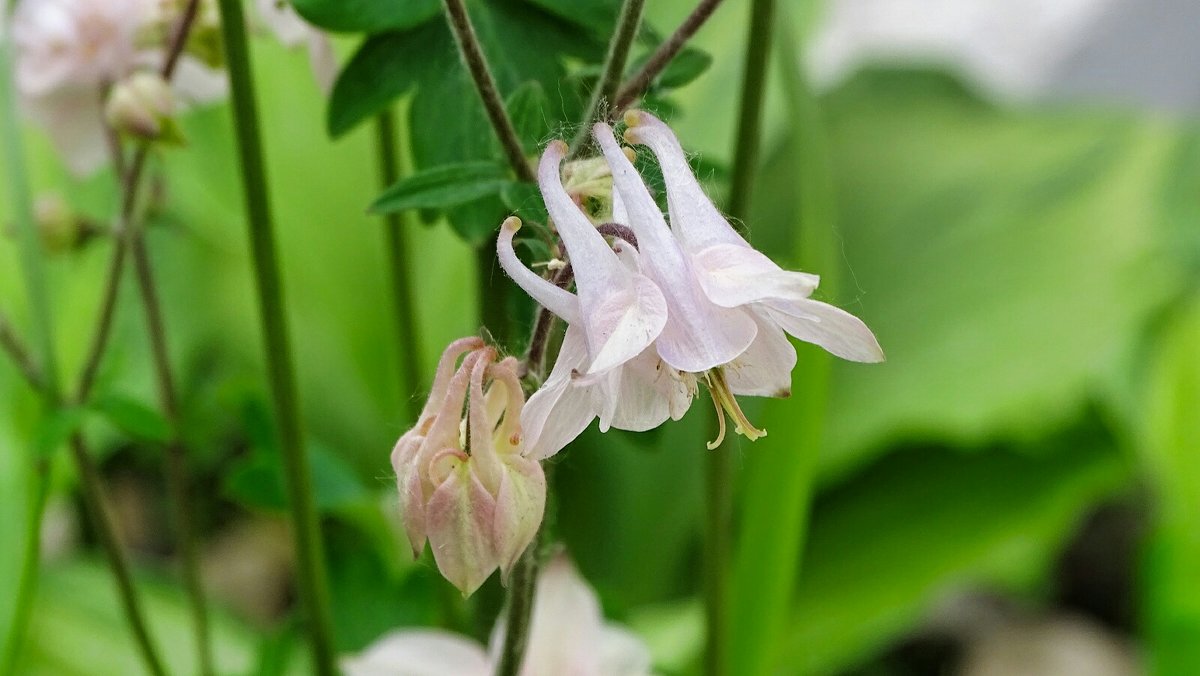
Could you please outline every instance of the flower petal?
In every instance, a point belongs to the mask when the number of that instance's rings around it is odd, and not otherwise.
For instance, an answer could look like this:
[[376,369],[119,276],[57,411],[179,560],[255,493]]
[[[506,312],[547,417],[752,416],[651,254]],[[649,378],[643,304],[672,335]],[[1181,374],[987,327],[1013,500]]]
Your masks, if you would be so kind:
[[762,313],[753,313],[759,328],[758,335],[747,351],[723,368],[726,383],[734,394],[741,395],[775,397],[788,397],[791,392],[791,375],[797,361],[796,352],[783,330]]
[[642,111],[629,111],[624,115],[628,127],[624,137],[632,143],[647,145],[657,157],[663,174],[667,195],[671,229],[689,251],[696,251],[715,244],[725,244],[750,248],[748,244],[720,213],[699,184],[676,137],[667,125],[657,118]]
[[497,567],[498,563],[493,542],[495,501],[476,476],[468,460],[453,458],[454,464],[446,478],[433,493],[427,505],[428,536],[434,557],[441,574],[466,596],[474,592]]
[[527,401],[522,411],[521,421],[526,443],[525,455],[535,460],[542,460],[555,454],[582,433],[596,416],[593,395],[590,386],[582,386],[575,383],[572,374],[588,362],[582,327],[569,325],[556,362],[547,380]]
[[342,658],[339,662],[345,676],[487,676],[491,670],[487,657],[482,647],[470,640],[447,632],[420,629],[395,631],[388,633],[357,654]]
[[837,356],[851,361],[872,363],[885,361],[884,354],[875,337],[868,327],[855,316],[831,305],[810,299],[787,301],[766,301],[762,304],[767,310],[769,317],[790,334],[801,340],[815,344]]
[[505,470],[496,498],[496,506],[494,518],[494,540],[503,583],[507,585],[509,573],[535,537],[544,515],[546,495],[546,482],[542,468],[537,461],[518,456],[512,456],[505,459]]
[[556,225],[573,267],[591,363],[587,373],[603,372],[636,356],[658,336],[667,321],[667,305],[659,289],[646,277],[629,271],[621,262],[605,240],[566,192],[560,179],[560,165],[567,151],[566,143],[555,141],[548,146],[539,164],[538,181],[548,212]]
[[645,273],[656,283],[666,299],[668,307],[667,323],[657,341],[658,352],[668,364],[684,372],[701,372],[730,361],[747,348],[754,339],[756,326],[751,318],[740,310],[722,308],[710,302],[696,280],[689,261],[667,227],[662,215],[632,164],[619,147],[610,127],[602,122],[592,128],[612,171],[615,191],[619,192],[629,218],[629,224],[638,239],[639,255]]
[[527,268],[516,255],[513,244],[514,236],[521,226],[521,220],[510,216],[502,225],[497,241],[498,260],[505,271],[522,289],[541,305],[570,324],[578,323],[580,319],[578,298],[570,292],[555,285]]
[[603,627],[601,632],[596,650],[598,663],[595,673],[601,676],[651,676],[652,657],[646,645],[633,633],[623,628],[609,624]]
[[609,385],[615,389],[605,396],[616,401],[616,405],[612,409],[601,413],[601,431],[610,426],[629,431],[646,431],[657,427],[668,419],[679,420],[686,413],[692,401],[693,391],[681,374],[664,362],[652,347],[627,363],[621,370],[619,380]]
[[807,273],[784,270],[763,254],[749,247],[727,244],[718,244],[706,248],[694,254],[692,258],[699,282],[710,300],[723,307],[734,307],[769,298],[790,300],[807,298],[818,286],[820,277]]

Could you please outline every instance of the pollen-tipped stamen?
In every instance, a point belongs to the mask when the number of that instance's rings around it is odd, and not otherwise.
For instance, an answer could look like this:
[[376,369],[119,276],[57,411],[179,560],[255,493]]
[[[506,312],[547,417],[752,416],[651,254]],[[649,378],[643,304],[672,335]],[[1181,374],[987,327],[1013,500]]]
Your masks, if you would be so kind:
[[766,430],[760,429],[753,425],[744,414],[736,398],[727,385],[722,366],[707,371],[704,375],[705,382],[717,408],[720,427],[720,434],[716,440],[707,444],[710,450],[717,447],[723,441],[725,425],[724,416],[726,412],[731,416],[734,422],[735,433],[743,435],[752,442],[767,435]]

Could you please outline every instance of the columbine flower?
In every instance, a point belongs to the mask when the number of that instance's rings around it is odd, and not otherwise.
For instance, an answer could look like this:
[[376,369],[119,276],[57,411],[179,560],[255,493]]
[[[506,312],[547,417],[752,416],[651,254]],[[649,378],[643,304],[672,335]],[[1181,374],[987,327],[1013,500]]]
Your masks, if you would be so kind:
[[710,202],[691,171],[677,139],[665,124],[644,112],[632,111],[626,115],[628,141],[649,146],[659,159],[666,185],[670,228],[607,124],[597,124],[593,130],[614,175],[614,188],[628,211],[629,224],[642,244],[640,250],[648,274],[658,282],[668,300],[668,323],[658,341],[659,354],[673,367],[701,375],[721,414],[721,435],[709,447],[715,447],[723,437],[725,411],[735,419],[736,431],[753,440],[766,434],[747,421],[734,395],[789,396],[790,374],[797,358],[784,332],[820,346],[841,358],[864,362],[882,362],[883,354],[870,330],[859,319],[835,307],[809,298],[820,280],[814,275],[784,270],[747,243]]
[[[560,556],[545,566],[537,582],[527,648],[520,672],[524,676],[649,676],[651,663],[650,654],[637,638],[622,628],[605,623],[598,599],[567,558]],[[473,641],[457,635],[435,630],[400,630],[389,633],[360,653],[342,660],[342,669],[349,676],[485,676],[493,672],[503,643],[504,627],[498,624],[493,633],[489,651]]]
[[[157,67],[162,57],[161,43],[147,49],[141,38],[162,18],[158,0],[23,0],[19,5],[11,27],[16,53],[16,83],[24,107],[34,120],[46,129],[70,169],[77,174],[87,174],[103,165],[107,157],[102,102],[107,88],[138,70]],[[174,87],[182,102],[201,103],[225,96],[224,77],[187,56],[180,61]]]
[[293,48],[302,45],[306,46],[312,72],[318,86],[323,93],[327,94],[331,91],[337,75],[337,63],[332,44],[327,34],[309,24],[301,18],[287,0],[255,0],[259,15],[266,26],[285,47]]
[[[534,537],[543,517],[546,487],[542,468],[525,451],[520,423],[524,397],[516,373],[517,363],[512,357],[496,362],[496,351],[477,338],[463,338],[449,345],[440,361],[430,397],[415,426],[401,437],[392,453],[392,464],[397,476],[403,522],[415,557],[420,555],[428,538],[440,572],[467,596],[499,567],[504,579]],[[460,366],[455,370],[456,361],[465,354]]]
[[525,429],[531,440],[533,457],[544,458],[556,453],[599,416],[602,432],[611,426],[638,432],[658,426],[669,417],[681,417],[691,399],[688,380],[663,364],[653,346],[668,321],[666,301],[657,284],[639,271],[636,252],[629,242],[617,241],[615,251],[562,186],[559,170],[568,147],[557,140],[546,149],[539,166],[538,181],[547,208],[571,260],[577,294],[561,289],[528,269],[517,259],[512,240],[521,222],[516,218],[506,219],[496,244],[501,266],[530,296],[570,324],[556,364],[545,384],[530,398],[524,417]]

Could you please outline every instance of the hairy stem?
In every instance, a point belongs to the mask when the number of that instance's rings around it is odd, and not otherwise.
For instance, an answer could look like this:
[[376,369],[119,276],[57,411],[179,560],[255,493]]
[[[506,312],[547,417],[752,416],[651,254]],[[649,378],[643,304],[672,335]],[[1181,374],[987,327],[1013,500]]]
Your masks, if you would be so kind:
[[149,671],[156,676],[164,676],[166,671],[150,636],[137,593],[134,586],[128,561],[113,519],[101,489],[102,483],[99,473],[81,434],[75,433],[71,439],[71,449],[80,472],[84,498],[97,536],[100,540],[117,584],[117,589],[133,634]]
[[641,21],[645,0],[625,0],[622,5],[615,30],[609,44],[600,78],[592,92],[591,98],[581,123],[581,127],[571,144],[571,155],[575,155],[585,144],[589,136],[592,123],[601,118],[601,108],[606,105],[612,107],[616,105],[617,95],[632,45]]
[[722,0],[702,0],[680,25],[656,50],[637,73],[632,76],[617,92],[614,104],[609,112],[609,119],[616,120],[632,104],[647,91],[653,82],[711,16]]
[[307,616],[315,671],[322,676],[334,676],[337,672],[324,554],[308,458],[305,449],[299,409],[299,401],[286,320],[284,292],[279,271],[263,154],[242,2],[238,0],[219,0],[223,41],[230,79],[232,108],[241,172],[268,374],[280,436],[286,487],[290,506],[298,567],[297,577],[300,599]]
[[[423,405],[414,394],[423,384],[420,368],[419,332],[414,303],[410,271],[411,263],[408,248],[408,230],[413,226],[405,212],[392,212],[385,217],[385,227],[395,320],[399,350],[398,358],[401,392],[409,394],[405,399],[410,419],[415,423]],[[389,110],[380,114],[376,120],[378,162],[381,187],[388,188],[400,179],[400,166],[396,149],[398,138],[394,113]]]
[[494,131],[515,174],[520,180],[532,183],[536,180],[531,167],[525,157],[521,142],[509,117],[492,72],[489,67],[478,37],[471,22],[464,0],[442,0],[448,21],[463,60],[474,83]]
[[513,571],[509,589],[504,641],[496,671],[496,676],[517,676],[521,667],[528,641],[534,593],[538,571],[538,560],[539,538],[535,537],[534,541],[526,550]]
[[[706,473],[707,518],[705,551],[708,562],[706,569],[706,615],[707,635],[705,673],[709,676],[722,676],[729,673],[729,579],[732,542],[731,529],[734,496],[732,488],[737,468],[735,453],[728,449],[719,448],[708,455]],[[760,130],[766,79],[766,67],[774,10],[774,0],[754,0],[748,37],[732,176],[728,210],[731,215],[744,221],[750,204],[754,176],[757,168]]]

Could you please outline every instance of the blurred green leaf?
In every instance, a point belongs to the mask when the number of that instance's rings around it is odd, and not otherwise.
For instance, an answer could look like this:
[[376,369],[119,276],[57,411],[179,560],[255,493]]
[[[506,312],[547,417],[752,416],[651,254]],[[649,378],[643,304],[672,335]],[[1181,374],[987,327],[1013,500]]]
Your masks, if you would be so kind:
[[1103,432],[1089,426],[1048,440],[1041,448],[1023,448],[1017,453],[993,449],[972,455],[927,448],[889,456],[844,487],[821,499],[814,512],[811,534],[798,587],[796,614],[779,664],[787,673],[832,674],[863,662],[913,627],[948,592],[972,587],[1026,588],[1042,579],[1064,541],[1092,504],[1126,487],[1130,470]]
[[1200,302],[1194,297],[1163,331],[1150,365],[1140,445],[1155,490],[1154,527],[1147,543],[1141,576],[1144,592],[1143,616],[1149,645],[1150,673],[1167,675],[1191,673],[1200,661],[1200,591],[1195,582],[1200,566]]
[[121,430],[135,439],[163,444],[168,443],[172,437],[171,426],[163,416],[156,410],[131,397],[115,393],[111,393],[99,397],[90,404],[90,408]]
[[490,195],[499,195],[504,188],[512,182],[507,176],[507,168],[494,162],[479,161],[445,165],[420,171],[407,176],[385,190],[370,207],[371,213],[382,214],[413,209],[442,209],[459,205]]
[[[423,23],[439,13],[442,4],[437,0],[290,0],[297,12],[309,22],[324,29],[337,32],[366,32],[370,33],[407,28]],[[287,0],[275,0],[282,3]]]
[[[708,70],[712,63],[712,56],[700,49],[692,47],[685,47],[675,56],[664,70],[656,79],[654,85],[661,89],[675,89],[689,84]],[[635,70],[643,64],[639,63],[630,70]],[[649,53],[640,61],[644,62],[649,57]]]
[[[270,448],[255,448],[250,455],[237,461],[225,475],[223,487],[227,496],[250,508],[273,511],[287,510],[287,500],[279,454]],[[310,441],[308,447],[315,503],[320,511],[328,512],[352,506],[371,498],[371,494],[352,469],[335,451],[316,441]]]
[[529,81],[519,86],[507,99],[505,103],[507,110],[526,153],[532,155],[537,153],[539,144],[551,133],[551,128],[544,111],[550,106],[543,85],[536,81]]
[[75,406],[64,406],[49,412],[38,424],[35,445],[38,454],[43,457],[47,457],[62,447],[73,434],[80,428],[87,416],[87,409]]
[[1129,349],[1148,320],[1178,291],[1184,279],[1180,260],[1168,252],[1162,186],[1175,167],[1179,130],[1160,120],[1091,111],[994,109],[973,96],[951,77],[925,72],[867,71],[831,94],[825,102],[842,217],[839,233],[849,283],[833,300],[861,317],[875,331],[889,360],[881,365],[836,364],[824,467],[827,477],[848,470],[898,438],[934,438],[971,443],[994,437],[1037,438],[1079,415],[1090,389],[1111,376],[1116,355]]
[[593,30],[606,38],[616,19],[622,0],[527,0],[532,4],[544,9],[562,19]]

